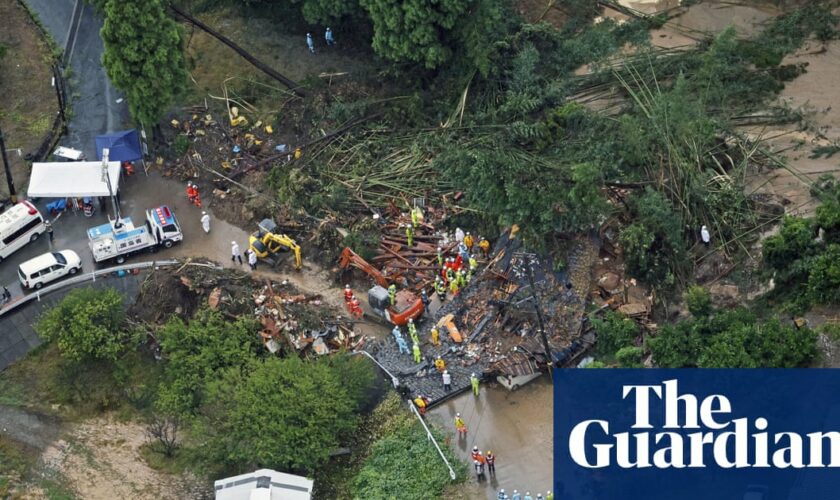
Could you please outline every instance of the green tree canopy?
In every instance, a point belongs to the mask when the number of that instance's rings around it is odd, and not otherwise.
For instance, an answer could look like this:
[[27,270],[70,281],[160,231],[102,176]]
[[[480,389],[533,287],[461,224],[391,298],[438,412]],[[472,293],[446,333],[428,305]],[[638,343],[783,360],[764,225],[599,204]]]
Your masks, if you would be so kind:
[[111,288],[105,289],[83,288],[73,290],[53,308],[43,314],[35,326],[35,330],[44,340],[56,342],[62,355],[69,360],[78,362],[92,359],[114,361],[126,347],[128,336],[123,329],[124,316],[122,298],[118,292]]
[[248,318],[243,318],[233,322],[226,320],[219,312],[203,309],[187,324],[174,315],[158,333],[158,337],[163,355],[167,360],[163,382],[160,386],[157,407],[171,414],[189,414],[201,404],[207,382],[217,376],[218,372],[230,367],[243,368],[264,350],[256,335],[258,329],[254,321]]
[[435,2],[427,0],[360,0],[361,5],[366,9],[373,24],[374,34],[372,45],[377,54],[390,61],[413,61],[423,64],[426,68],[434,69],[451,59],[453,43],[451,33],[458,23],[464,20],[474,0],[450,0]]
[[339,370],[335,370],[326,362],[305,362],[295,357],[283,359],[272,358],[253,362],[246,370],[235,368],[226,370],[221,378],[210,383],[207,404],[202,408],[200,425],[206,438],[204,450],[213,461],[238,470],[264,466],[278,469],[309,472],[325,462],[331,451],[339,445],[341,439],[356,428],[356,404],[349,392],[349,386]]
[[104,44],[103,64],[111,81],[126,94],[132,116],[140,123],[147,126],[153,126],[159,121],[178,95],[185,89],[187,75],[182,47],[182,37],[179,27],[165,12],[166,1],[160,0],[108,0],[105,6],[105,21],[101,33]]

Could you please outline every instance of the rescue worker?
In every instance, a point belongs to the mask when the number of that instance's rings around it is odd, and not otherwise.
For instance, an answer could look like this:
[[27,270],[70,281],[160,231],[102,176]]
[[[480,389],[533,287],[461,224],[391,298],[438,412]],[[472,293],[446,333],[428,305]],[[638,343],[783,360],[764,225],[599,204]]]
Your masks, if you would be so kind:
[[457,296],[459,293],[459,288],[457,280],[454,279],[450,281],[450,292],[454,295],[452,296]]
[[474,243],[474,239],[471,235],[470,232],[466,232],[463,242],[469,251],[473,251],[472,250]]
[[409,247],[413,247],[414,229],[411,225],[407,225],[406,228],[405,232],[407,240],[407,244]]
[[485,456],[488,472],[491,475],[495,475],[495,461],[496,457],[493,455],[492,451],[488,450]]
[[420,293],[420,298],[425,310],[428,311],[430,303],[430,300],[427,294],[425,289],[422,289]]
[[419,364],[422,360],[422,358],[420,348],[418,343],[414,342],[412,348],[414,358],[415,362]]
[[407,345],[407,343],[405,339],[401,337],[399,337],[398,339],[397,337],[397,342],[400,355],[401,354],[410,354],[410,351]]
[[435,290],[439,299],[441,303],[445,301],[446,297],[446,288],[441,279],[438,276],[435,282]]
[[471,254],[468,262],[470,271],[473,272],[477,271],[478,267],[478,262],[476,258],[475,254]]
[[[448,371],[449,370],[444,370],[442,374],[443,389],[448,393],[451,389],[451,376]],[[457,418],[456,420],[456,428],[457,426]]]
[[465,235],[464,231],[459,227],[457,227],[455,233],[455,238],[456,242],[461,243],[464,241]]
[[408,329],[410,337],[415,344],[419,344],[419,339],[416,327],[414,324],[412,319],[408,319]]
[[438,265],[443,268],[444,263],[444,259],[441,246],[440,248],[439,246],[437,249],[437,257]]
[[5,302],[7,302],[11,300],[11,294],[7,287],[4,286],[3,289],[2,296]]
[[358,319],[360,319],[365,315],[360,302],[359,299],[354,296],[350,303],[350,310],[352,315]]
[[537,500],[543,500],[543,498],[542,494],[538,493],[536,499]]
[[327,27],[325,33],[325,41],[327,45],[327,46],[331,46],[335,44],[334,40],[333,33],[330,27]]
[[[400,327],[395,325],[391,332],[395,339],[396,340],[400,338],[402,338]],[[351,296],[352,298],[352,293]]]
[[389,298],[391,306],[394,306],[396,301],[396,297],[397,289],[395,284],[391,284],[388,289]]
[[457,283],[459,288],[464,288],[466,285],[466,274],[463,269],[457,273]]
[[437,357],[434,363],[437,370],[441,373],[442,373],[446,370],[446,366],[445,361],[440,357],[442,356],[437,356]]
[[[455,419],[454,420],[455,426],[460,438],[466,437],[467,432],[467,428],[462,418],[460,413],[456,413]],[[448,371],[443,374],[448,375]]]
[[231,244],[231,251],[232,259],[231,257],[232,262],[236,262],[237,258],[238,260],[240,265],[243,263],[239,245],[234,241],[232,241]]
[[414,400],[414,404],[416,405],[421,416],[425,416],[425,415],[429,400],[424,396],[418,394]]
[[476,374],[477,373],[473,372],[470,377],[471,385],[475,396],[479,396],[479,379]]
[[54,242],[54,236],[53,232],[54,230],[51,222],[47,220],[44,223],[46,230],[47,231],[50,243]]
[[435,326],[433,326],[430,333],[431,335],[431,343],[435,346],[441,345],[440,344],[440,336],[438,328]]
[[525,495],[523,498],[523,500],[533,500],[533,497],[531,496],[529,491],[526,491]]
[[708,247],[710,244],[710,234],[708,230],[707,226],[703,225],[701,228],[700,235],[701,233],[701,239],[704,245]]
[[419,222],[419,214],[417,206],[410,211],[411,222],[412,226],[415,230],[418,228]]
[[511,497],[511,500],[522,500],[521,495],[518,491],[519,490],[514,490],[514,491]]
[[346,303],[350,303],[354,297],[354,293],[353,293],[349,284],[347,284],[346,286],[345,284],[344,294],[344,298]]
[[203,229],[205,233],[209,233],[210,231],[210,217],[207,213],[206,211],[202,211],[202,216],[200,220]]
[[455,281],[456,277],[456,274],[453,268],[454,267],[449,266],[445,268],[445,274],[446,282],[451,284],[451,283]]
[[248,262],[251,269],[253,271],[257,270],[257,265],[258,261],[256,252],[252,250],[248,249]]
[[490,242],[486,239],[480,236],[478,246],[483,255],[485,259],[488,259],[490,254]]
[[471,453],[471,457],[473,461],[478,461],[483,463],[484,462],[484,458],[481,453],[477,446],[474,446]]
[[462,263],[466,263],[469,259],[469,255],[470,255],[468,248],[465,243],[462,243],[458,245],[459,255]]
[[497,500],[507,500],[508,498],[506,494],[504,489],[500,489],[497,495]]
[[187,183],[186,191],[186,195],[190,203],[194,203],[197,194],[197,190],[193,184],[192,185],[192,181]]
[[478,461],[474,461],[474,466],[477,477],[477,479],[479,482],[483,480],[485,478],[484,473],[484,464]]
[[545,497],[545,500],[554,500],[554,496],[550,490],[548,490]]
[[309,50],[312,54],[315,54],[314,42],[312,38],[311,33],[307,33],[306,36],[306,43]]

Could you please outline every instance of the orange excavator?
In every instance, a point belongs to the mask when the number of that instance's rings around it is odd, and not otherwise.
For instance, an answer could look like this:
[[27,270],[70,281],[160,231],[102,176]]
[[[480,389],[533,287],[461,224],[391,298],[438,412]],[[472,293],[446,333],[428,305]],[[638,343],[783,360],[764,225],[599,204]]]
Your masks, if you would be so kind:
[[391,305],[387,287],[399,280],[400,276],[396,275],[387,277],[354,252],[349,247],[345,247],[341,255],[339,263],[340,268],[347,269],[351,266],[361,270],[373,278],[377,285],[368,290],[368,302],[374,312],[388,322],[398,326],[405,326],[410,319],[417,321],[424,311],[424,307],[420,298],[408,289],[404,289],[397,292],[394,306]]

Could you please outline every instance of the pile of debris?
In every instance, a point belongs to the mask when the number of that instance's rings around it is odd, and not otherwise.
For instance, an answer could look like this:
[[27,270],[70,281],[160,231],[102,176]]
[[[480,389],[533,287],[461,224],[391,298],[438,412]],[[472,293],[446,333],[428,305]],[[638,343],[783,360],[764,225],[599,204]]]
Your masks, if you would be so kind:
[[[567,264],[563,270],[555,271],[552,259],[524,252],[515,230],[502,236],[496,244],[492,259],[456,297],[449,296],[432,317],[428,316],[418,329],[423,359],[417,364],[411,354],[400,353],[396,341],[390,338],[378,342],[369,349],[374,356],[400,379],[400,383],[414,396],[423,395],[436,404],[468,388],[470,374],[475,373],[480,376],[501,375],[511,378],[538,374],[549,365],[540,329],[541,323],[545,330],[551,354],[551,363],[557,366],[568,366],[576,362],[594,342],[594,336],[584,313],[593,268],[598,255],[598,243],[588,238],[575,240],[564,260]],[[452,391],[444,392],[441,377],[434,364],[439,356],[452,377]],[[440,333],[440,346],[431,343],[431,331],[435,326]]]
[[302,314],[305,310],[300,309],[302,305],[322,305],[321,296],[289,293],[281,289],[289,286],[287,282],[276,285],[267,279],[262,289],[254,295],[255,314],[263,328],[260,332],[263,343],[270,352],[275,353],[283,349],[305,356],[312,354],[319,356],[328,354],[336,350],[355,350],[364,347],[366,335],[357,335],[350,325],[337,316],[334,322],[326,323],[319,319]]
[[[253,334],[259,335],[269,352],[296,353],[301,356],[322,355],[342,349],[356,349],[364,346],[366,336],[356,334],[337,312],[326,308],[320,295],[301,294],[294,286],[286,281],[279,283],[267,280],[263,283],[254,280],[251,274],[234,269],[224,268],[208,261],[200,262],[189,260],[180,266],[155,269],[144,281],[139,295],[128,312],[134,320],[149,323],[159,323],[166,320],[173,312],[188,321],[205,300],[208,307],[232,319],[251,316],[255,318],[262,327]],[[336,318],[330,321],[324,319]]]

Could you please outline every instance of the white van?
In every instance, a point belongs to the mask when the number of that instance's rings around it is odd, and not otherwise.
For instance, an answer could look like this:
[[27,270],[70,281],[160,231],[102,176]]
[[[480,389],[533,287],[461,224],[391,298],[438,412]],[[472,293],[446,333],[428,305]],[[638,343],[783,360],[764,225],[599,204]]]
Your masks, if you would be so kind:
[[24,288],[32,288],[39,289],[46,284],[64,276],[76,274],[81,268],[81,260],[77,253],[71,250],[63,250],[59,252],[46,253],[22,263],[19,267],[18,271],[20,282]]
[[34,241],[46,230],[43,218],[35,206],[27,201],[22,201],[0,214],[0,262],[28,243]]

